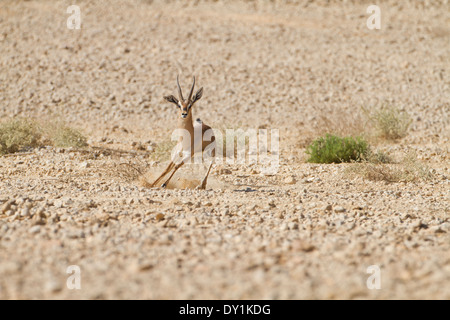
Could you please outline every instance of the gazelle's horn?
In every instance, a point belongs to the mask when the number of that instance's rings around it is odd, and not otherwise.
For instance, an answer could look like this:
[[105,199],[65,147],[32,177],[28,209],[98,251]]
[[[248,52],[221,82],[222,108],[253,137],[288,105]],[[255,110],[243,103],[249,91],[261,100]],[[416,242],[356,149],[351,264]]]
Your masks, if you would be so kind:
[[179,97],[181,101],[185,101],[184,100],[181,87],[179,81],[179,75],[177,75],[177,79],[178,91]]
[[195,85],[196,80],[195,82],[195,75],[193,78],[193,84],[189,94],[188,102],[189,100],[190,102],[194,91]]

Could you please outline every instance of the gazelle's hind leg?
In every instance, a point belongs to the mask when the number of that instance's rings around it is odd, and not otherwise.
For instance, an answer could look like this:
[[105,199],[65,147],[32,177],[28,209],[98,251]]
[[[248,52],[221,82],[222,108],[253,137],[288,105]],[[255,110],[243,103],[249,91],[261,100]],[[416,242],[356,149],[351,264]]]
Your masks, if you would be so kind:
[[161,175],[155,180],[151,186],[152,188],[158,186],[162,179],[174,168],[175,164],[174,162],[171,162]]
[[205,176],[203,180],[202,179],[202,183],[195,189],[205,190],[206,189],[207,181],[209,175],[212,167],[214,163],[214,161],[211,161],[211,163]]

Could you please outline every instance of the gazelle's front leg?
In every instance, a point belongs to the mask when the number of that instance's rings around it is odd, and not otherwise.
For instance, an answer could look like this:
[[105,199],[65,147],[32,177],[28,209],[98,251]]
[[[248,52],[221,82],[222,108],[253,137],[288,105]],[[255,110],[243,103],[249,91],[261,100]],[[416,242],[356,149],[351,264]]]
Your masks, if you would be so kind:
[[164,188],[166,188],[169,182],[172,178],[173,176],[180,167],[184,165],[184,162],[182,162],[175,166],[175,167],[173,171],[169,177],[166,181],[161,187]]
[[175,164],[172,160],[164,171],[155,181],[151,186],[152,188],[157,186],[164,177],[174,168]]

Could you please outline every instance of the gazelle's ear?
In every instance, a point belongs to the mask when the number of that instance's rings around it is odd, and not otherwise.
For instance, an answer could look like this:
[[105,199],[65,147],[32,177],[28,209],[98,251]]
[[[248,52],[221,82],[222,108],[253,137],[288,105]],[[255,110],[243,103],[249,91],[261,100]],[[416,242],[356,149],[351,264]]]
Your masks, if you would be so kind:
[[172,103],[176,104],[178,106],[179,101],[178,100],[177,98],[176,98],[172,95],[168,96],[165,96],[164,99],[169,102]]
[[194,103],[201,99],[203,94],[203,87],[199,89],[195,95],[192,100],[193,102]]

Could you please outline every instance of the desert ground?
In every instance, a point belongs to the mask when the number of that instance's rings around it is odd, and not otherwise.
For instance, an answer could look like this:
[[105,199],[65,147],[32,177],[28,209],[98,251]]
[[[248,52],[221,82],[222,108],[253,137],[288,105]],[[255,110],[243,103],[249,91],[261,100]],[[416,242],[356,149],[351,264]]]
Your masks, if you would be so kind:
[[[0,157],[0,299],[450,299],[450,4],[446,1],[377,1],[381,9],[381,30],[367,28],[367,1],[29,1],[0,1],[0,122],[15,117],[51,122],[61,119],[83,132],[90,145],[84,149],[44,146]],[[202,178],[208,165],[192,164],[180,169],[168,189],[146,188],[141,181],[153,179],[168,164],[171,134],[177,125],[177,108],[163,100],[163,96],[176,93],[177,74],[186,92],[194,75],[205,94],[191,112],[213,128],[279,129],[279,170],[267,175],[258,164],[216,163],[206,190],[184,189]],[[391,182],[349,174],[348,167],[355,164],[308,164],[305,146],[318,136],[332,130],[350,133],[366,125],[360,117],[361,106],[368,110],[386,102],[408,112],[412,121],[406,137],[393,141],[371,137],[371,146],[398,158],[412,150],[433,178]],[[67,8],[75,3],[81,10],[81,29],[69,29]],[[80,267],[80,289],[68,286],[68,266]],[[374,290],[367,287],[371,266],[379,267],[380,287]]]

